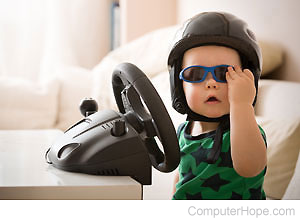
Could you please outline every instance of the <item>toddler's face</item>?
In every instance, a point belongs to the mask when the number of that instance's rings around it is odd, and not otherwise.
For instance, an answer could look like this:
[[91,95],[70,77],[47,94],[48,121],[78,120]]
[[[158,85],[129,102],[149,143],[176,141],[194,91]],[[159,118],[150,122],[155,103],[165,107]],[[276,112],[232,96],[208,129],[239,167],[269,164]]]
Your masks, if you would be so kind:
[[[212,118],[216,118],[229,113],[230,109],[228,98],[228,88],[227,83],[222,83],[215,81],[211,73],[208,73],[207,77],[203,82],[197,83],[191,83],[183,81],[183,87],[185,95],[188,105],[192,111],[204,116]],[[219,46],[215,46],[202,46],[193,48],[185,52],[183,59],[182,67],[183,69],[190,66],[195,65],[199,65],[208,67],[220,65],[226,65],[241,66],[240,58],[238,52],[233,49],[227,47]]]

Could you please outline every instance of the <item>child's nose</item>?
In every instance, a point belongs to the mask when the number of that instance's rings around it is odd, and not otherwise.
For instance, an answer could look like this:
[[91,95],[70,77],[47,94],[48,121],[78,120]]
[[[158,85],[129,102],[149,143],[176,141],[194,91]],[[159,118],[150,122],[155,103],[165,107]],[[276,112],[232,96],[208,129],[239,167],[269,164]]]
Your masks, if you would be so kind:
[[205,82],[205,88],[208,89],[219,89],[219,85],[213,77],[211,73],[209,72],[207,75]]

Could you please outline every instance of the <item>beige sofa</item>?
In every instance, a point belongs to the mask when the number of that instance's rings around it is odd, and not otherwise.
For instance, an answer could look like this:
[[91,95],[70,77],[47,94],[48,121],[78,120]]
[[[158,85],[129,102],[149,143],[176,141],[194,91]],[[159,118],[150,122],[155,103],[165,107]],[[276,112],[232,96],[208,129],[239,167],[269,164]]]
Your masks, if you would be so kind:
[[[92,96],[98,101],[99,109],[116,108],[111,85],[111,74],[116,65],[123,62],[132,62],[142,69],[151,80],[164,102],[176,128],[186,118],[173,110],[170,103],[169,80],[167,69],[167,56],[178,26],[174,26],[155,31],[121,47],[110,53],[92,70],[88,70],[74,67],[66,68],[55,73],[52,78],[41,83],[34,83],[24,80],[0,77],[0,129],[34,129],[56,128],[64,130],[72,124],[82,118],[78,108],[78,104],[82,98]],[[295,83],[284,81],[261,79],[259,86],[259,91],[256,109],[257,121],[265,129],[268,145],[268,167],[264,187],[269,199],[300,199],[300,161],[299,157],[300,141],[300,96],[300,83]],[[171,199],[174,173],[161,173],[153,169],[153,185],[144,187],[144,199]],[[274,45],[265,42],[261,44],[264,62],[263,72],[264,76],[277,68],[282,62],[282,50]]]

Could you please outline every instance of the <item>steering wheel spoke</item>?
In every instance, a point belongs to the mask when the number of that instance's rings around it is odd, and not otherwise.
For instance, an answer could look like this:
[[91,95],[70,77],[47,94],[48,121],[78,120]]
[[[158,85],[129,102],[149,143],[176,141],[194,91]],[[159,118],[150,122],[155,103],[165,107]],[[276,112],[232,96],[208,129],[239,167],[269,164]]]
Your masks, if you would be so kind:
[[[121,94],[122,94],[122,99],[125,110],[126,113],[131,112],[132,114],[132,112],[136,115],[137,121],[139,121],[142,126],[144,132],[145,132],[144,136],[149,138],[157,135],[157,131],[155,127],[153,125],[153,119],[151,115],[147,112],[144,106],[140,97],[132,85],[128,85],[130,86],[125,86]],[[134,123],[135,127],[138,124]]]

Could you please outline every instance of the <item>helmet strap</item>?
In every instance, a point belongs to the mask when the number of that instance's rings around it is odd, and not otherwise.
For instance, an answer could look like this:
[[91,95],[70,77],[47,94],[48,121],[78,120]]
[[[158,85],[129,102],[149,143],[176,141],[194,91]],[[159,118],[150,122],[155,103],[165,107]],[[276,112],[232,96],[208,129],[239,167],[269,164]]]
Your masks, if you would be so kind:
[[214,139],[214,143],[212,148],[207,158],[207,163],[212,164],[214,164],[218,159],[220,155],[222,148],[223,137],[223,133],[229,128],[230,128],[230,122],[229,117],[221,121],[216,131],[216,133]]
[[213,146],[208,155],[207,159],[207,163],[212,164],[214,164],[218,159],[220,155],[222,147],[223,138],[223,134],[230,126],[230,121],[229,114],[226,114],[220,117],[215,118],[211,118],[197,114],[193,112],[192,112],[189,108],[190,112],[188,112],[187,120],[190,121],[196,121],[215,122],[219,122],[214,139],[214,141]]
[[207,117],[196,113],[190,110],[190,108],[188,108],[187,115],[187,121],[196,121],[213,122],[222,122],[220,121],[225,120],[229,118],[229,114],[226,114],[222,116],[214,118]]

